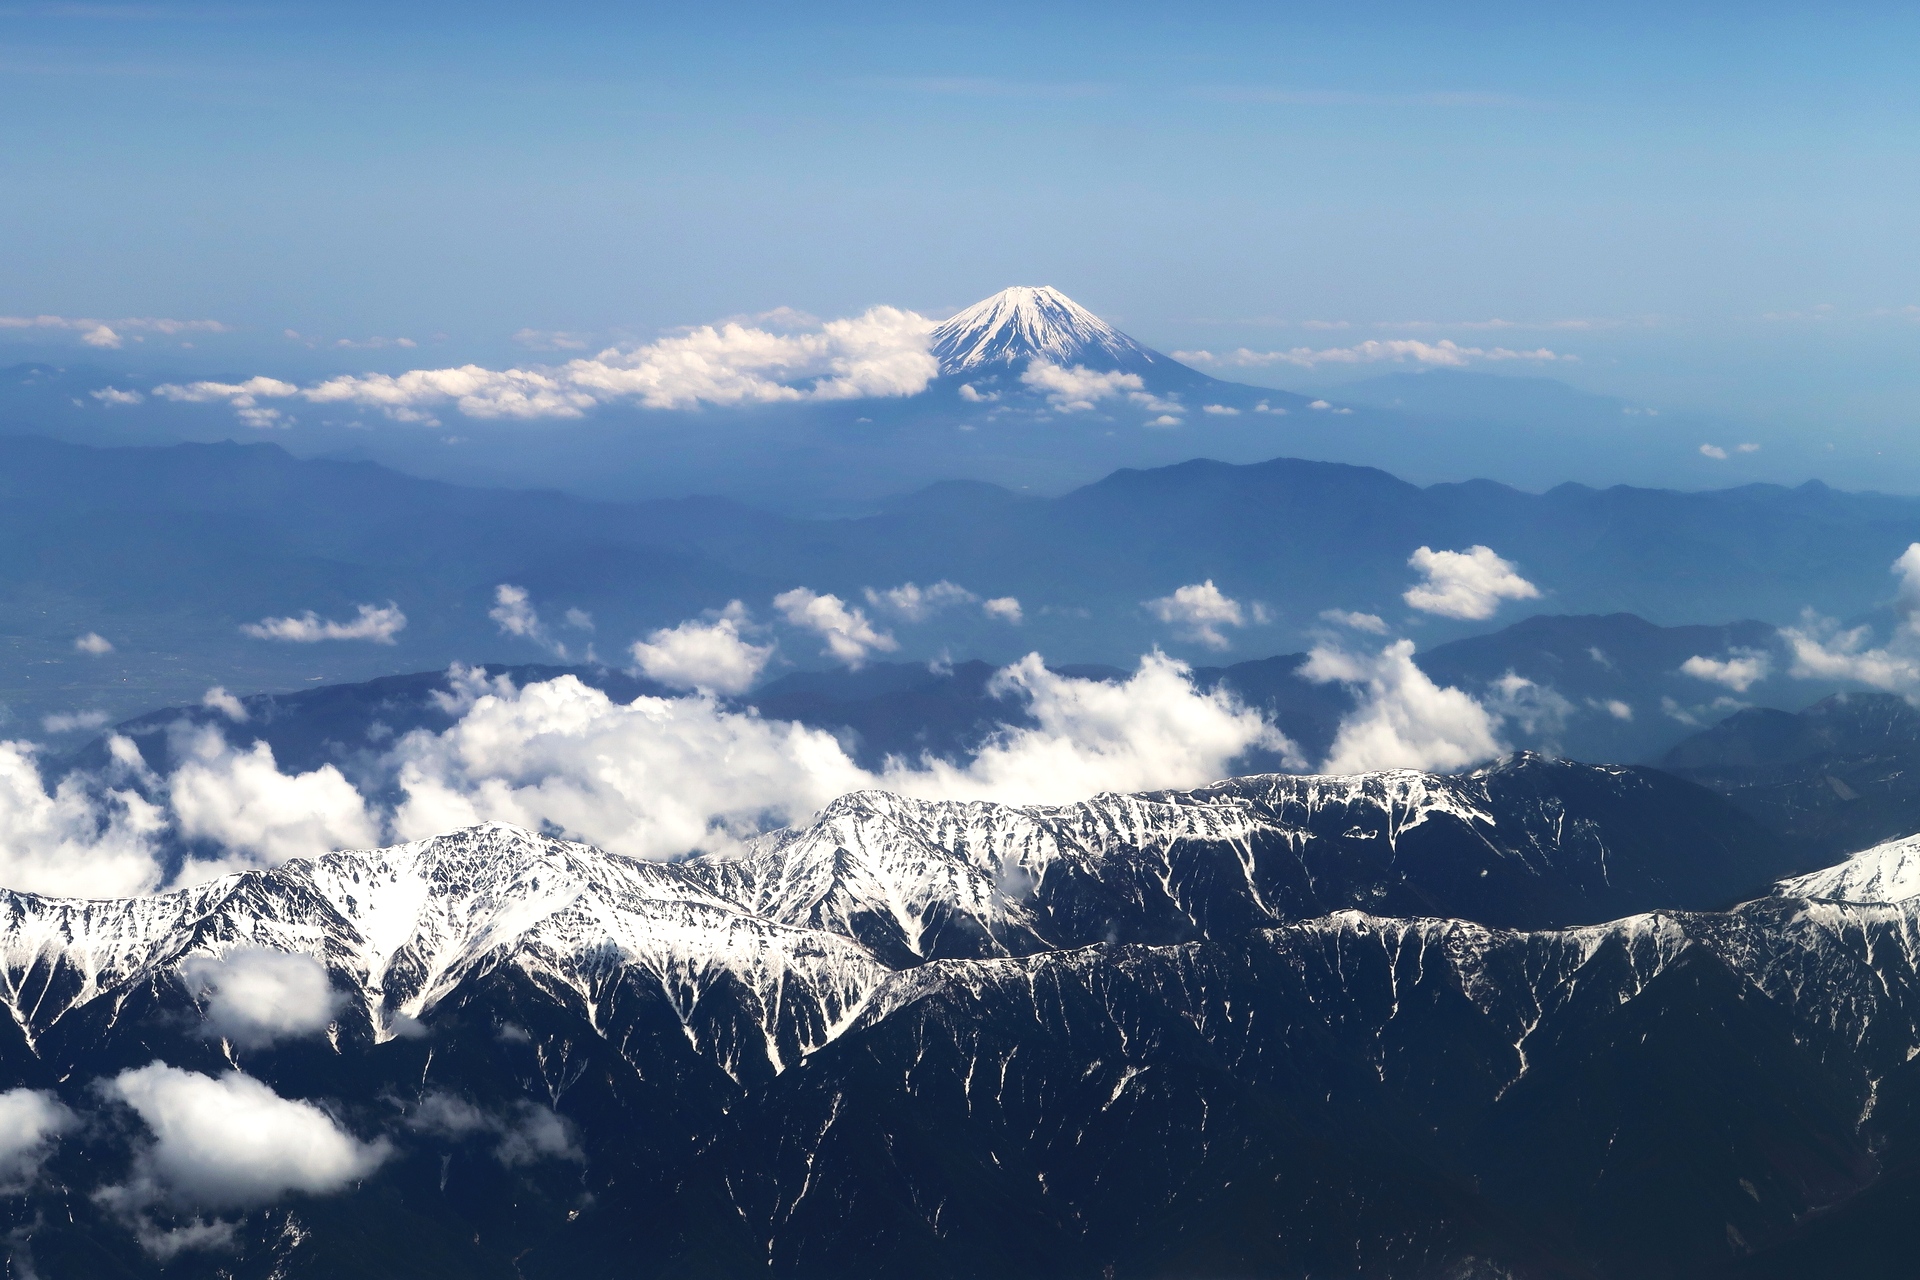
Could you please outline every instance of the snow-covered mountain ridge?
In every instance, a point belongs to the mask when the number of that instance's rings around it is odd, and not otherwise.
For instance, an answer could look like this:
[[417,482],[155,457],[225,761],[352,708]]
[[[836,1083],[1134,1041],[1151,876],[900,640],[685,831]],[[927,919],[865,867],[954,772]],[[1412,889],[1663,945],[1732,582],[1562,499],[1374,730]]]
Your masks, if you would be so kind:
[[[641,975],[690,1009],[718,981],[743,994],[774,1069],[826,1041],[890,973],[933,960],[1023,956],[1111,941],[1173,943],[1361,908],[1508,921],[1577,912],[1604,919],[1607,905],[1700,898],[1693,887],[1639,867],[1627,847],[1648,843],[1635,810],[1671,803],[1670,786],[1650,772],[1519,758],[1454,778],[1404,771],[1346,777],[1254,776],[1186,792],[1108,795],[1061,807],[922,801],[874,791],[847,795],[803,826],[768,833],[737,854],[648,863],[496,823],[374,851],[343,851],[148,898],[92,902],[0,893],[0,992],[29,1042],[73,1008],[164,973],[194,952],[250,945],[315,954],[356,998],[377,1038],[391,1038],[397,1019],[419,1019],[470,976],[506,962],[594,1010],[612,969]],[[1684,796],[1721,821],[1731,812],[1697,792]]]
[[[382,850],[343,851],[137,900],[85,901],[0,893],[0,1058],[10,1082],[101,1118],[65,1138],[44,1179],[0,1216],[28,1235],[39,1274],[175,1275],[360,1277],[371,1247],[392,1274],[852,1277],[1047,1275],[1502,1275],[1522,1279],[1704,1275],[1777,1242],[1882,1178],[1920,1089],[1920,902],[1791,897],[1792,880],[1727,911],[1671,909],[1726,902],[1774,853],[1715,795],[1652,772],[1521,757],[1467,774],[1240,778],[1197,789],[1026,808],[856,793],[729,856],[649,863],[509,826],[483,825]],[[100,1112],[100,1083],[159,1063],[211,1079],[239,1070],[285,1099],[307,1099],[389,1159],[352,1189],[235,1210],[230,1249],[149,1260],[99,1188],[146,1167],[142,1131]],[[200,974],[290,953],[317,959],[336,1000],[306,1032],[266,1043],[233,1038]],[[513,1116],[556,1115],[577,1143],[533,1162],[494,1144]],[[1898,850],[1855,859],[1862,898],[1889,898]]]

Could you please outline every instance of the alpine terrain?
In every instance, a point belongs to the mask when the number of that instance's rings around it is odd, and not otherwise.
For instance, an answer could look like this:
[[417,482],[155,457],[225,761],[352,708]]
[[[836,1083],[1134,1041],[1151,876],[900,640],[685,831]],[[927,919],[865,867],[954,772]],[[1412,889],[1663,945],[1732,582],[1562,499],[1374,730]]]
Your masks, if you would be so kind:
[[[156,1277],[1198,1276],[1601,1277],[1824,1273],[1794,1253],[1835,1216],[1886,1214],[1906,1184],[1920,1040],[1920,888],[1905,844],[1767,887],[1792,860],[1718,795],[1654,771],[1516,757],[1467,775],[1253,776],[1202,788],[1028,809],[858,793],[729,853],[653,864],[497,824],[376,851],[333,853],[149,898],[101,902],[0,894],[0,1058],[18,1088],[0,1097],[54,1117],[6,1200],[14,1274]],[[179,1108],[205,1096],[237,1118],[297,1116],[304,1146],[277,1186],[231,1185],[207,1176]]]

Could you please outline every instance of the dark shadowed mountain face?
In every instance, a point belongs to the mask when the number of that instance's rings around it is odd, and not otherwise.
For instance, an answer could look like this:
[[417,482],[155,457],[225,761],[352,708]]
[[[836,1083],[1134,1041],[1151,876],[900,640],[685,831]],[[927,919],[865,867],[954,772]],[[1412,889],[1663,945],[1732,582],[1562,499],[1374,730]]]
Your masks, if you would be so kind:
[[[504,636],[488,615],[498,583],[525,586],[570,655],[617,661],[634,638],[739,598],[765,618],[772,595],[801,584],[860,602],[865,588],[952,580],[983,596],[1019,597],[1027,620],[1017,628],[970,611],[950,611],[920,626],[894,621],[903,658],[931,659],[944,650],[997,663],[1036,649],[1056,660],[1128,664],[1156,643],[1205,662],[1219,659],[1166,626],[1142,603],[1209,578],[1234,599],[1263,604],[1276,620],[1228,634],[1241,651],[1270,652],[1311,642],[1323,609],[1359,610],[1410,626],[1408,557],[1415,548],[1487,545],[1514,560],[1554,610],[1632,613],[1664,626],[1735,616],[1787,623],[1805,606],[1848,618],[1889,594],[1888,564],[1920,533],[1920,501],[1768,486],[1701,494],[1564,487],[1539,496],[1484,483],[1421,489],[1369,469],[1284,460],[1243,467],[1204,462],[1118,474],[1057,499],[1025,498],[983,485],[948,486],[859,519],[799,521],[708,498],[644,504],[589,503],[551,493],[468,489],[414,479],[368,464],[297,461],[271,445],[102,450],[0,437],[0,529],[12,552],[0,566],[0,629],[16,658],[1,697],[26,722],[50,713],[100,709],[113,719],[165,702],[191,702],[213,683],[244,691],[362,678],[462,661],[524,661],[549,656],[525,637]],[[250,638],[239,627],[269,616],[353,617],[356,605],[390,602],[410,620],[392,646],[345,642],[297,645]],[[1429,649],[1490,624],[1427,619],[1416,632]],[[73,638],[91,631],[115,643],[106,655],[76,653]],[[818,643],[789,636],[784,650],[794,661],[817,662]],[[558,626],[569,608],[592,615],[593,632]]]
[[[1569,922],[1671,902],[1729,902],[1778,871],[1777,853],[1711,794],[1659,774],[1520,759],[1475,774],[1242,779],[1211,788],[1041,808],[926,802],[863,792],[732,854],[650,864],[496,825],[382,851],[335,853],[151,898],[93,904],[0,893],[0,1066],[73,1114],[4,1207],[16,1271],[128,1277],[900,1277],[1699,1277],[1767,1254],[1813,1211],[1852,1201],[1901,1150],[1883,1144],[1914,1097],[1904,1065],[1920,1037],[1920,978],[1899,938],[1916,927],[1912,904],[1773,898],[1720,914],[1665,911],[1602,924],[1513,933],[1472,918]],[[313,1148],[339,1158],[278,1195],[213,1181],[167,1130],[168,1100],[218,1089],[247,1097],[265,1126],[296,1102]],[[297,971],[331,990],[316,1019],[265,1024],[221,984],[236,974]]]
[[1675,746],[1662,761],[1664,768],[1720,792],[1771,829],[1816,854],[1837,856],[1920,830],[1920,713],[1904,698],[1894,694],[1854,693],[1826,698],[1796,715],[1760,707],[1742,711]]

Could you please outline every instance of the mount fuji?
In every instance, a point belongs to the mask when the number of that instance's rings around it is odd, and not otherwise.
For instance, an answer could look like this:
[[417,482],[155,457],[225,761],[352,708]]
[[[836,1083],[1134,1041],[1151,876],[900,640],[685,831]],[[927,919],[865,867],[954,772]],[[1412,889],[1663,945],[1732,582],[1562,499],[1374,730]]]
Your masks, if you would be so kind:
[[930,346],[944,376],[964,375],[1004,368],[1018,372],[1038,359],[1057,365],[1155,375],[1175,373],[1209,382],[1215,381],[1130,338],[1053,287],[1014,286],[962,310],[935,328]]

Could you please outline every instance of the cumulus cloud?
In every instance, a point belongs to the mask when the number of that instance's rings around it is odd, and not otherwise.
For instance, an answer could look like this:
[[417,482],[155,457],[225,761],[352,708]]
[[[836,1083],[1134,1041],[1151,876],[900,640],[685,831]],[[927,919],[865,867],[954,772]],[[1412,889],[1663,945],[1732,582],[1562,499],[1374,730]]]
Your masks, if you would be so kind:
[[564,661],[569,656],[566,645],[553,637],[540,618],[527,589],[516,585],[503,583],[495,587],[494,602],[487,616],[497,624],[501,634],[528,640]]
[[1682,674],[1719,684],[1743,694],[1754,684],[1766,678],[1771,673],[1771,657],[1764,651],[1736,648],[1724,659],[1715,659],[1699,655],[1689,657],[1679,669]]
[[573,1124],[552,1110],[523,1099],[507,1114],[492,1113],[443,1090],[426,1093],[407,1118],[407,1125],[416,1131],[459,1141],[479,1134],[494,1137],[493,1155],[503,1166],[518,1167],[549,1161],[584,1162]]
[[653,631],[646,639],[633,644],[631,652],[639,672],[669,687],[735,695],[751,687],[776,651],[773,644],[754,645],[746,636],[754,629],[748,610],[736,599],[716,614]]
[[[1092,411],[1102,400],[1119,399],[1151,412],[1169,416],[1185,411],[1176,399],[1157,396],[1147,391],[1141,375],[1118,371],[1097,371],[1078,365],[1066,367],[1035,358],[1021,376],[1021,382],[1031,389],[1046,396],[1050,406],[1060,412]],[[1149,425],[1176,425],[1178,418],[1168,422]]]
[[1357,654],[1330,647],[1314,648],[1299,674],[1317,683],[1339,682],[1356,688],[1360,704],[1341,723],[1321,771],[1334,774],[1401,768],[1445,771],[1465,767],[1505,752],[1496,715],[1464,691],[1436,685],[1413,661],[1414,642],[1401,638],[1374,654]]
[[115,651],[112,643],[96,632],[88,632],[76,638],[74,642],[75,651],[95,656],[103,655]]
[[1701,455],[1714,460],[1726,460],[1729,455],[1724,448],[1708,443],[1700,445],[1698,451]]
[[249,719],[249,712],[241,700],[221,686],[215,686],[208,689],[202,698],[202,705],[210,709],[218,711],[233,723],[243,723]]
[[148,1250],[164,1257],[186,1248],[224,1245],[231,1239],[231,1226],[197,1219],[171,1231],[155,1223],[155,1209],[189,1212],[247,1209],[272,1202],[292,1192],[319,1195],[336,1193],[373,1172],[391,1153],[384,1139],[367,1144],[356,1139],[314,1103],[280,1097],[267,1084],[235,1070],[217,1078],[155,1062],[100,1083],[102,1096],[133,1109],[152,1137],[137,1153],[129,1179],[96,1192],[96,1201],[131,1224]]
[[1433,343],[1412,339],[1368,340],[1349,347],[1318,349],[1302,346],[1283,351],[1258,352],[1244,347],[1220,354],[1203,350],[1173,352],[1174,359],[1199,368],[1257,368],[1285,364],[1308,369],[1322,364],[1407,363],[1436,367],[1460,367],[1475,363],[1515,361],[1540,362],[1570,362],[1578,358],[1544,348],[1525,350],[1461,346],[1448,339]]
[[1000,730],[968,763],[894,760],[877,773],[859,767],[831,734],[728,709],[709,697],[641,698],[622,704],[568,676],[517,688],[508,681],[474,676],[461,720],[440,734],[418,731],[398,743],[393,754],[402,801],[392,824],[400,838],[415,838],[486,820],[553,828],[631,856],[663,859],[696,850],[725,851],[771,826],[802,821],[839,794],[874,786],[929,797],[1065,802],[1101,791],[1196,785],[1230,773],[1232,761],[1257,748],[1298,762],[1299,754],[1262,716],[1220,689],[1206,694],[1193,687],[1187,666],[1155,653],[1126,681],[1081,680],[1049,672],[1036,654],[995,675],[991,691],[1023,708],[1032,724]]
[[1836,621],[1822,617],[1810,608],[1804,611],[1800,625],[1780,631],[1794,658],[1789,672],[1793,677],[1847,680],[1911,696],[1920,694],[1920,543],[1911,544],[1890,567],[1899,580],[1893,607],[1897,620],[1887,644],[1875,647],[1869,626],[1842,629]]
[[136,405],[144,402],[145,396],[137,391],[116,389],[111,386],[89,392],[89,396],[105,406],[124,405]]
[[311,609],[296,617],[265,618],[258,622],[243,624],[240,631],[255,638],[298,643],[363,640],[390,645],[396,643],[395,635],[407,626],[407,617],[391,600],[384,608],[362,603],[356,606],[356,617],[346,622],[322,619]]
[[1296,747],[1257,711],[1243,705],[1225,688],[1203,693],[1194,687],[1189,666],[1156,651],[1144,658],[1126,681],[1106,682],[1066,677],[1050,671],[1036,653],[996,673],[988,688],[997,696],[1020,698],[1035,726],[1003,728],[964,766],[936,759],[890,763],[880,782],[890,790],[933,798],[997,800],[1006,803],[1059,803],[1106,791],[1123,792],[1198,785],[1229,775],[1233,762],[1256,748],[1278,753],[1294,768],[1305,764]]
[[774,597],[773,603],[790,625],[818,634],[827,643],[822,652],[856,670],[875,652],[890,652],[898,649],[898,643],[890,633],[876,629],[861,609],[849,606],[835,594],[817,594],[806,587],[798,587]]
[[262,429],[288,425],[289,421],[281,410],[260,402],[264,400],[282,400],[299,394],[299,388],[294,384],[264,376],[257,376],[238,383],[222,383],[214,381],[200,381],[188,384],[163,384],[154,388],[154,394],[172,401],[194,403],[225,402],[233,407],[237,415],[246,425]]
[[[161,872],[155,853],[156,840],[167,825],[166,812],[130,788],[112,787],[95,778],[70,773],[49,790],[43,780],[32,744],[0,741],[0,885],[20,891],[79,897],[125,896],[149,891],[160,883]],[[117,735],[108,742],[111,755],[125,768],[140,758],[131,741]]]
[[1045,395],[1052,407],[1063,412],[1091,411],[1101,399],[1144,392],[1144,381],[1139,374],[1116,371],[1097,371],[1081,366],[1063,367],[1037,358],[1031,362],[1020,378],[1026,386]]
[[78,1117],[50,1091],[17,1087],[0,1093],[0,1194],[16,1195],[27,1190],[38,1177],[42,1166],[61,1136],[75,1126]]
[[1483,620],[1494,615],[1502,600],[1539,598],[1540,590],[1517,573],[1516,567],[1484,545],[1474,545],[1465,552],[1435,551],[1425,545],[1416,550],[1407,563],[1422,573],[1425,581],[1405,591],[1403,601],[1416,610],[1463,620]]
[[893,614],[910,623],[924,622],[934,614],[948,607],[978,602],[979,596],[950,581],[942,580],[924,588],[911,581],[879,592],[870,587],[863,590],[870,606]]
[[341,1001],[331,984],[325,967],[310,955],[241,947],[220,956],[195,955],[182,962],[181,969],[187,988],[205,1001],[208,1030],[243,1049],[259,1049],[281,1040],[323,1033],[331,1023]]
[[245,751],[232,747],[217,730],[209,727],[180,734],[176,750],[186,758],[167,783],[167,794],[178,831],[188,840],[210,842],[221,851],[217,859],[231,866],[276,865],[296,856],[309,856],[344,847],[372,847],[379,842],[380,829],[359,793],[332,763],[296,776],[279,772],[270,745],[257,740]]
[[928,348],[932,322],[912,312],[881,305],[853,318],[830,321],[802,331],[781,331],[733,321],[697,327],[635,348],[611,348],[555,366],[493,370],[478,365],[342,376],[302,387],[263,377],[236,384],[208,382],[156,387],[155,393],[177,401],[227,401],[252,425],[271,426],[282,420],[279,411],[259,403],[265,397],[379,410],[393,420],[437,424],[436,412],[449,408],[476,419],[576,418],[597,405],[628,400],[656,409],[913,395],[924,389],[939,371]]
[[1144,602],[1144,606],[1161,621],[1174,627],[1177,636],[1215,650],[1225,650],[1232,643],[1220,630],[1224,627],[1240,628],[1246,625],[1247,612],[1238,601],[1223,594],[1210,578],[1201,583],[1182,586],[1167,596]]
[[1575,705],[1550,686],[1541,685],[1510,670],[1489,684],[1482,702],[1497,723],[1513,722],[1529,735],[1556,734],[1563,729],[1568,718],[1576,712]]
[[400,740],[393,752],[402,799],[392,826],[402,838],[418,838],[492,819],[538,829],[551,825],[602,847],[637,857],[666,858],[697,849],[726,849],[770,826],[802,820],[835,797],[871,783],[828,732],[728,711],[710,697],[642,698],[622,704],[568,676],[516,688],[503,679],[477,693],[457,724],[439,734],[418,731]]
[[1024,614],[1020,601],[1011,596],[986,599],[982,604],[982,610],[987,616],[1001,620],[1013,625],[1019,625],[1023,622]]

